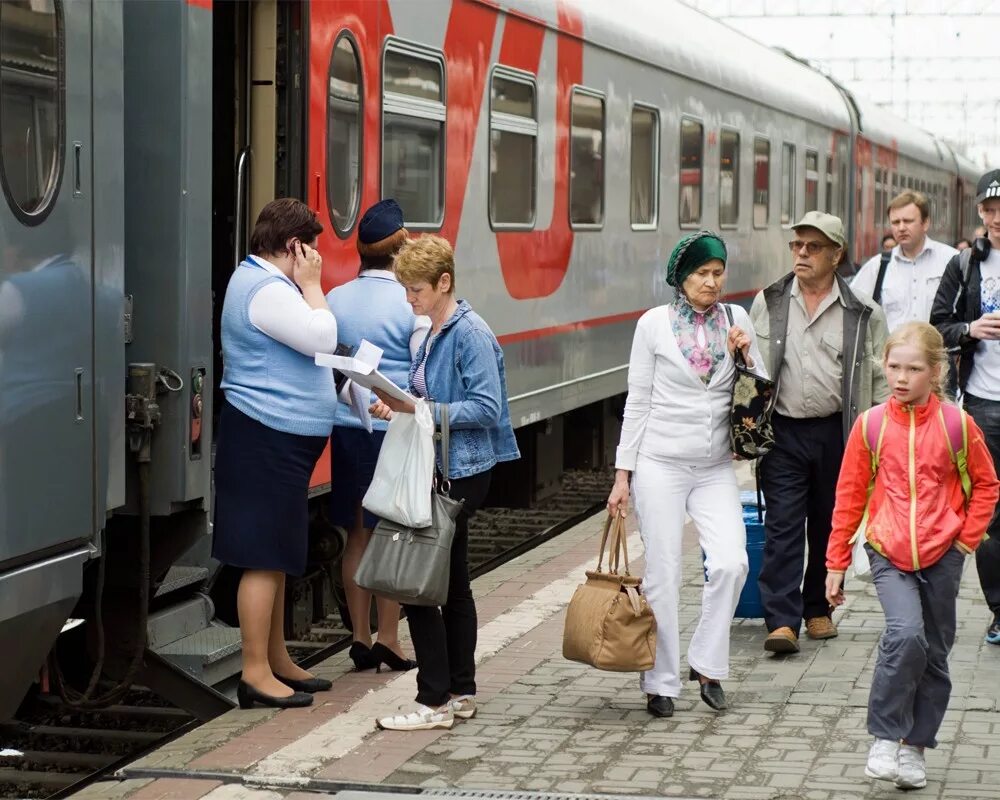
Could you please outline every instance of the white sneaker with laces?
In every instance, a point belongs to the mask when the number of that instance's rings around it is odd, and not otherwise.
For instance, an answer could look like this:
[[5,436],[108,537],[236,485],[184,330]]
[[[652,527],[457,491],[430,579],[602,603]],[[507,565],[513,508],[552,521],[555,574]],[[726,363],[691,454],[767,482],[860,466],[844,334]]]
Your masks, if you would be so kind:
[[455,718],[466,720],[475,717],[477,710],[476,698],[472,695],[463,695],[454,697],[450,700],[449,705]]
[[897,787],[903,789],[914,789],[923,788],[927,785],[926,772],[926,764],[923,752],[917,747],[904,744],[899,747],[898,766],[898,775],[895,781]]
[[406,731],[441,729],[450,729],[454,724],[454,716],[450,703],[440,708],[434,709],[420,704],[414,711],[407,713],[403,712],[392,716],[383,717],[376,720],[376,727],[383,730]]
[[888,781],[895,781],[899,772],[899,760],[900,746],[898,742],[876,738],[872,744],[869,753],[865,771],[867,777]]

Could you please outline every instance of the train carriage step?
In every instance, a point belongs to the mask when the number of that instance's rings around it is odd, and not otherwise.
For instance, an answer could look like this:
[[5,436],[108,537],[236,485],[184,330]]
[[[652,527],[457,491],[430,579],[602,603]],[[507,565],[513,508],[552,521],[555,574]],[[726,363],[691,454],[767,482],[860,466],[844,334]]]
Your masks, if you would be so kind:
[[208,577],[209,569],[205,567],[173,565],[169,569],[164,579],[155,593],[156,598],[162,597],[186,587],[200,583]]
[[218,625],[214,625],[154,650],[160,655],[201,682],[210,685],[216,684],[238,673],[241,668],[241,639],[239,629]]

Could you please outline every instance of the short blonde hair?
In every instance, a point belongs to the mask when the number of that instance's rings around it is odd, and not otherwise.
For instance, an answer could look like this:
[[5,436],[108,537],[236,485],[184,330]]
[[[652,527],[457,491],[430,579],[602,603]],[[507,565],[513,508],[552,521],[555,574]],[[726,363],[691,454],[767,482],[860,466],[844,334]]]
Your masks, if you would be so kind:
[[943,338],[939,331],[929,323],[916,321],[903,324],[895,329],[886,341],[883,354],[883,367],[887,362],[891,349],[899,345],[910,344],[921,350],[931,370],[937,372],[937,376],[932,379],[932,391],[942,401],[947,400],[944,389],[944,381],[947,374],[948,357]]
[[886,210],[887,218],[892,211],[900,209],[911,204],[915,205],[918,209],[921,215],[921,220],[926,221],[930,215],[930,204],[926,196],[918,191],[908,190],[899,194],[891,200]]
[[455,285],[454,262],[454,252],[450,243],[443,237],[428,234],[406,242],[395,255],[393,265],[398,280],[403,284],[426,282],[435,288],[444,274],[450,275],[452,291]]

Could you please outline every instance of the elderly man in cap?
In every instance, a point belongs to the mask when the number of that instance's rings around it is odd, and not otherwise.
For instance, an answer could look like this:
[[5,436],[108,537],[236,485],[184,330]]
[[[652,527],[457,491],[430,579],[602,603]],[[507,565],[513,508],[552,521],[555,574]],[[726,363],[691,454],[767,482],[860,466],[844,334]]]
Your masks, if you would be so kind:
[[[978,181],[976,199],[978,212],[985,226],[985,235],[976,239],[975,245],[954,256],[946,267],[933,304],[930,321],[940,331],[949,350],[958,356],[958,384],[965,407],[982,430],[996,465],[1000,468],[1000,168],[984,174]],[[1000,645],[1000,514],[995,514],[984,540],[976,551],[976,560],[981,586],[993,617],[986,634],[987,643]]]
[[[858,414],[889,396],[880,361],[888,333],[884,313],[870,297],[854,290],[835,272],[847,246],[840,218],[812,210],[791,228],[794,236],[788,244],[792,260],[792,271],[756,295],[750,314],[769,374],[778,381],[774,412],[775,447],[760,463],[759,474],[767,508],[765,545],[759,582],[768,632],[764,650],[777,653],[793,653],[799,650],[798,638],[803,619],[810,639],[825,639],[837,636],[825,595],[825,559],[835,499],[835,489],[845,442]],[[806,541],[809,553],[803,578]]]
[[[352,351],[365,339],[383,350],[378,369],[401,388],[406,388],[411,361],[430,329],[430,319],[415,316],[393,271],[393,257],[408,240],[402,210],[396,201],[388,197],[369,207],[358,224],[357,245],[360,261],[358,277],[326,294],[327,303],[338,320],[340,348]],[[416,665],[403,654],[398,638],[399,604],[384,598],[376,598],[378,617],[378,637],[373,646],[369,617],[372,594],[358,586],[353,578],[377,519],[362,508],[361,501],[371,481],[388,423],[374,418],[371,434],[345,404],[338,404],[331,439],[332,479],[328,521],[349,531],[342,563],[342,577],[353,630],[353,641],[349,655],[359,671],[384,664],[394,670],[407,670]]]

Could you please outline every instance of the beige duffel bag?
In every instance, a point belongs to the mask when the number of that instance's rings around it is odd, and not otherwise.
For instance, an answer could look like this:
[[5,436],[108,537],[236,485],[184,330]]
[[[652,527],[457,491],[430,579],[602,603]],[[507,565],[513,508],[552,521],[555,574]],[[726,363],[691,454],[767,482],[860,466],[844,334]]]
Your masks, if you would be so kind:
[[[610,514],[604,526],[596,570],[586,572],[586,582],[577,588],[568,606],[563,636],[563,656],[567,659],[582,662],[603,670],[628,672],[649,670],[653,667],[656,647],[656,624],[653,614],[640,590],[641,579],[630,575],[624,517]],[[610,538],[608,572],[602,570],[605,546]],[[619,573],[619,554],[624,562],[624,573]]]

